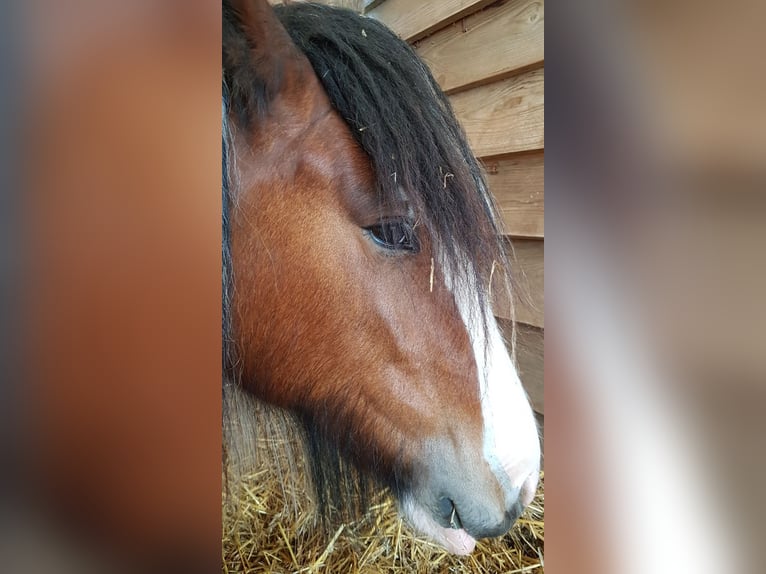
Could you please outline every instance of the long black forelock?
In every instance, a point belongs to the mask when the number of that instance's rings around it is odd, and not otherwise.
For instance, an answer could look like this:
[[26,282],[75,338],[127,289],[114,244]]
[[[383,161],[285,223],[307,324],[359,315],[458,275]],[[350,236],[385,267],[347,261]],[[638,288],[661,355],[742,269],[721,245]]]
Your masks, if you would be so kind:
[[427,68],[410,46],[379,22],[350,10],[310,3],[293,3],[275,7],[276,14],[299,49],[306,55],[335,109],[348,125],[355,139],[370,158],[376,175],[379,200],[383,205],[400,203],[403,198],[414,213],[416,222],[424,226],[439,259],[453,278],[477,290],[482,308],[487,308],[488,276],[494,266],[500,272],[508,270],[497,224],[496,209],[479,166],[455,117],[450,104]]

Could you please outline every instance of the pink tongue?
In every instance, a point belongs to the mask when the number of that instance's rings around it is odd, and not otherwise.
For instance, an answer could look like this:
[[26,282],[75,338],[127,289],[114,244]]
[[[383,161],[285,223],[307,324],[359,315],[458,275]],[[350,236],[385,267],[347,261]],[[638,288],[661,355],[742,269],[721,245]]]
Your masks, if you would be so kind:
[[468,534],[465,530],[461,529],[457,530],[449,528],[438,527],[445,544],[446,549],[450,552],[457,555],[469,555],[474,549],[476,544],[476,540]]

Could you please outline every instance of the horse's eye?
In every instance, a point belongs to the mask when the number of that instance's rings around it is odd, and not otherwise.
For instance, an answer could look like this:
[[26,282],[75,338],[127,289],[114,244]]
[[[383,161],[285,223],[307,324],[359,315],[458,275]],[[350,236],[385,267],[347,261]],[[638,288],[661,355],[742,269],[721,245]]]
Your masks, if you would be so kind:
[[394,251],[404,251],[415,253],[419,251],[419,244],[416,232],[412,223],[405,219],[394,219],[383,221],[375,225],[365,228],[367,232],[376,244],[386,249]]

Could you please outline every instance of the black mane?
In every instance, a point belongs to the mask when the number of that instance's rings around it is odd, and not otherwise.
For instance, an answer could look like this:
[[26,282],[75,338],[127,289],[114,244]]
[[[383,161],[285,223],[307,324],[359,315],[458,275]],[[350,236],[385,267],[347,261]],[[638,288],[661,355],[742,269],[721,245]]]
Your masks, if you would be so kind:
[[[355,139],[371,159],[377,178],[380,200],[384,203],[399,201],[403,193],[452,274],[471,276],[473,286],[487,287],[487,274],[494,263],[504,263],[495,209],[480,167],[470,149],[449,103],[428,69],[408,44],[379,22],[349,10],[311,3],[293,3],[275,7],[275,12],[294,42],[310,61],[333,106],[348,125]],[[472,263],[468,269],[465,265],[466,259]]]

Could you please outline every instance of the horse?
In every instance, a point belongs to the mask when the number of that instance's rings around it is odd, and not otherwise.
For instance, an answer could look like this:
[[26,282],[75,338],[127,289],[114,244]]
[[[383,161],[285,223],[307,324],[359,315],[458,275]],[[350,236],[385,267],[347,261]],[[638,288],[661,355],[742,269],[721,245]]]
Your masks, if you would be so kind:
[[540,441],[533,413],[492,310],[490,285],[510,272],[497,212],[482,171],[444,93],[412,48],[379,22],[349,10],[302,2],[272,7],[264,0],[224,0],[222,56],[223,210],[223,347],[225,456],[241,428],[231,422],[230,393],[241,393],[291,415],[303,429],[313,482],[321,507],[341,506],[344,468],[352,468],[359,479],[387,487],[398,501],[401,514],[422,534],[456,555],[470,554],[478,539],[504,535],[533,498],[539,474]]

